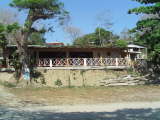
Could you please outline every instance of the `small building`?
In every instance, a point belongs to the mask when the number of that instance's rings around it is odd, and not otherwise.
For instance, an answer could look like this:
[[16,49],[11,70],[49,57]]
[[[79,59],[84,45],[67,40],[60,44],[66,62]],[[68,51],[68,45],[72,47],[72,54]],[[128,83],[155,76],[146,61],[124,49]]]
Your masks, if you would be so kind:
[[[141,46],[135,45],[127,45],[129,46],[125,48],[111,47],[96,47],[90,46],[86,47],[74,46],[64,46],[64,44],[56,43],[48,43],[50,44],[42,45],[29,45],[30,57],[31,59],[35,61],[34,67],[40,68],[61,69],[102,69],[107,68],[118,69],[122,69],[130,67],[130,62],[135,60],[138,59],[146,59],[146,53],[142,51],[146,51],[146,48]],[[8,59],[12,59],[11,54],[16,50],[16,46],[15,45],[12,45],[8,46]]]
[[147,59],[147,48],[145,47],[133,44],[129,44],[127,47],[128,57],[133,60],[140,59]]

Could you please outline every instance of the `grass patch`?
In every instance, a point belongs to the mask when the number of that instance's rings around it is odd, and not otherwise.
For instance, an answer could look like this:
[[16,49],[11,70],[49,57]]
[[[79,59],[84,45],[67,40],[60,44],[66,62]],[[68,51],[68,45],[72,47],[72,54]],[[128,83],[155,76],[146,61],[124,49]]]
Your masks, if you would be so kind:
[[52,88],[48,87],[44,88],[14,88],[10,89],[10,92],[16,95],[25,101],[26,100],[31,101],[37,103],[44,103],[53,105],[70,104],[89,104],[108,103],[127,102],[140,102],[144,101],[148,102],[153,101],[160,101],[160,86],[151,85],[147,86],[148,85],[143,85],[141,86],[127,86],[107,87],[86,87],[74,88],[76,87],[70,88]]
[[1,85],[8,88],[12,88],[16,87],[16,84],[11,83],[6,81],[4,82],[0,81],[0,85]]

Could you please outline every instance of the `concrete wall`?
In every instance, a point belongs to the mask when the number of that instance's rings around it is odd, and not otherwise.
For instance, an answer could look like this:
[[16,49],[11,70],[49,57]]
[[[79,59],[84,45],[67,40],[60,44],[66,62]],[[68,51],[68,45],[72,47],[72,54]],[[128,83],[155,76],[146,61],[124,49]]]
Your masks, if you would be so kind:
[[[91,86],[108,86],[127,85],[140,85],[145,84],[149,81],[145,78],[131,75],[127,72],[127,70],[86,70],[56,70],[50,69],[46,70],[42,69],[38,69],[37,72],[37,76],[41,76],[34,79],[35,80],[40,84],[38,85],[42,85],[42,83],[45,83],[45,86],[56,87],[69,87],[75,86],[73,87]],[[12,82],[12,83],[16,82],[15,78],[14,77],[14,73],[0,72],[0,81],[4,82],[5,81]],[[60,86],[55,83],[58,81],[60,81],[61,85]]]
[[[119,71],[113,70],[39,70],[39,72],[41,72],[47,85],[47,86],[56,87],[55,83],[58,79],[59,80],[62,82],[62,86],[64,87],[69,86],[101,86],[101,81],[109,79],[115,79],[121,76],[127,75],[127,71],[123,70]],[[40,77],[39,80],[40,82]]]
[[5,82],[5,81],[13,83],[17,81],[16,80],[14,76],[14,73],[12,72],[0,72],[0,82]]

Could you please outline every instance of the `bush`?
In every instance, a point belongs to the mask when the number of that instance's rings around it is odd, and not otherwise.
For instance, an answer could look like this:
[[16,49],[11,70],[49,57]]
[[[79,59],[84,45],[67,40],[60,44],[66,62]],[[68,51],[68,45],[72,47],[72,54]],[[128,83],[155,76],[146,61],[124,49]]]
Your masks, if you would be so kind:
[[55,81],[55,85],[59,87],[63,85],[60,79],[57,79],[57,81]]
[[122,48],[127,47],[128,44],[126,40],[116,40],[115,42],[115,46],[118,47]]

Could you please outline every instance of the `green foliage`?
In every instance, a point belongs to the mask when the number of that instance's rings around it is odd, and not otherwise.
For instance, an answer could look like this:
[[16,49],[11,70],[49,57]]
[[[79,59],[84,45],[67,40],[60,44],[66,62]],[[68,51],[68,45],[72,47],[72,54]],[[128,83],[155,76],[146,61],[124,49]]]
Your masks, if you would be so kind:
[[137,24],[136,28],[134,28],[132,32],[134,32],[136,36],[136,40],[135,42],[139,44],[144,45],[148,47],[148,52],[150,57],[152,61],[156,61],[156,63],[160,64],[160,1],[158,0],[134,0],[143,4],[147,4],[147,6],[142,6],[138,8],[136,8],[129,10],[129,13],[142,14],[152,15],[151,17],[144,19],[141,20],[137,22]]
[[12,3],[10,3],[11,6],[19,9],[20,10],[28,9],[30,10],[29,14],[30,16],[34,16],[31,22],[27,21],[26,20],[26,25],[27,25],[31,26],[28,24],[30,24],[34,21],[38,20],[39,19],[49,19],[55,17],[55,15],[63,15],[58,19],[62,19],[63,16],[69,13],[64,10],[64,4],[58,0],[12,0]]
[[6,46],[7,42],[5,34],[6,32],[6,26],[2,24],[0,24],[0,47],[3,48]]
[[[10,61],[10,65],[14,67],[16,72],[15,73],[15,77],[16,79],[20,78],[21,74],[21,70],[22,64],[20,62],[20,57],[17,51],[15,51],[12,55],[12,59]],[[18,82],[18,81],[17,80],[17,82]]]
[[58,79],[55,81],[55,85],[59,87],[63,85],[60,79]]
[[5,25],[0,23],[0,46],[1,48],[5,48],[8,43],[7,38],[6,36],[13,31],[14,31],[20,28],[21,27],[17,24],[19,23],[14,23],[9,25]]
[[115,46],[118,47],[123,48],[127,47],[128,44],[126,40],[116,40],[115,42]]
[[[37,83],[41,83],[40,84],[46,85],[46,83],[44,75],[40,72],[36,70],[32,69],[31,70],[31,75],[32,79]],[[41,81],[38,81],[39,80]]]
[[109,46],[111,42],[112,43],[115,39],[118,39],[119,37],[115,35],[113,35],[113,33],[102,28],[96,28],[95,32],[93,33],[88,34],[76,39],[73,44],[76,45],[85,46],[83,45],[88,46],[92,45],[97,46]]
[[0,85],[3,85],[4,87],[11,88],[16,87],[16,84],[11,83],[6,81],[5,82],[1,82],[0,80]]
[[[45,40],[43,36],[44,35],[46,31],[51,31],[53,27],[54,26],[47,26],[47,27],[44,31],[44,27],[40,30],[34,26],[38,20],[46,20],[54,18],[55,19],[60,21],[61,22],[68,16],[68,12],[65,11],[63,3],[62,3],[58,0],[12,0],[11,4],[10,2],[10,6],[11,6],[18,9],[19,10],[23,10],[26,12],[27,10],[27,16],[24,24],[19,31],[20,35],[21,33],[21,38],[17,38],[21,40],[18,41],[17,39],[16,43],[18,50],[19,51],[15,54],[13,64],[14,66],[17,70],[19,74],[18,75],[24,74],[22,70],[26,67],[25,66],[29,67],[30,65],[29,54],[27,45],[30,44],[42,44],[46,41]],[[12,29],[12,26],[9,26],[10,29]]]
[[17,23],[12,23],[14,24],[10,24],[6,26],[6,32],[9,33],[10,33],[17,30],[21,28],[19,24]]
[[63,3],[62,3],[57,0],[13,0],[13,1],[10,5],[13,7],[18,7],[22,9],[26,9],[30,8],[31,9],[36,9],[34,8],[39,9],[46,8],[47,9],[56,11],[60,10],[58,9],[63,6]]
[[[58,0],[12,0],[12,3],[11,1],[10,6],[17,8],[20,10],[28,10],[27,20],[26,18],[23,29],[21,28],[23,32],[24,33],[28,36],[25,37],[26,40],[23,40],[27,43],[32,44],[43,44],[45,41],[44,37],[43,37],[45,32],[50,30],[53,28],[51,27],[44,29],[43,27],[41,30],[37,30],[37,29],[32,26],[34,26],[33,24],[38,20],[44,20],[54,18],[55,20],[55,18],[62,22],[68,14],[68,12],[64,10],[64,6],[63,3]],[[12,27],[11,25],[10,27]],[[37,38],[37,42],[36,40]],[[49,30],[46,30],[47,29]]]
[[45,43],[45,39],[43,34],[38,32],[35,32],[31,34],[29,40],[30,38],[29,43],[29,44],[36,45],[43,45]]
[[88,34],[82,37],[76,39],[73,43],[74,45],[87,46],[88,46],[92,43],[98,45],[99,45],[99,43],[95,34],[93,33],[89,34]]
[[12,33],[11,32],[16,30],[20,28],[19,27],[18,23],[14,23],[9,25],[5,25],[1,23],[0,24],[0,48],[2,49],[3,57],[3,62],[4,63],[0,64],[6,66],[6,53],[5,55],[6,49],[8,42],[7,38],[8,34]]
[[0,33],[4,31],[5,30],[5,26],[4,25],[0,23]]
[[158,0],[132,0],[135,1],[139,2],[143,4],[154,3],[158,3],[160,1]]
[[160,43],[156,45],[154,47],[155,52],[160,54]]

